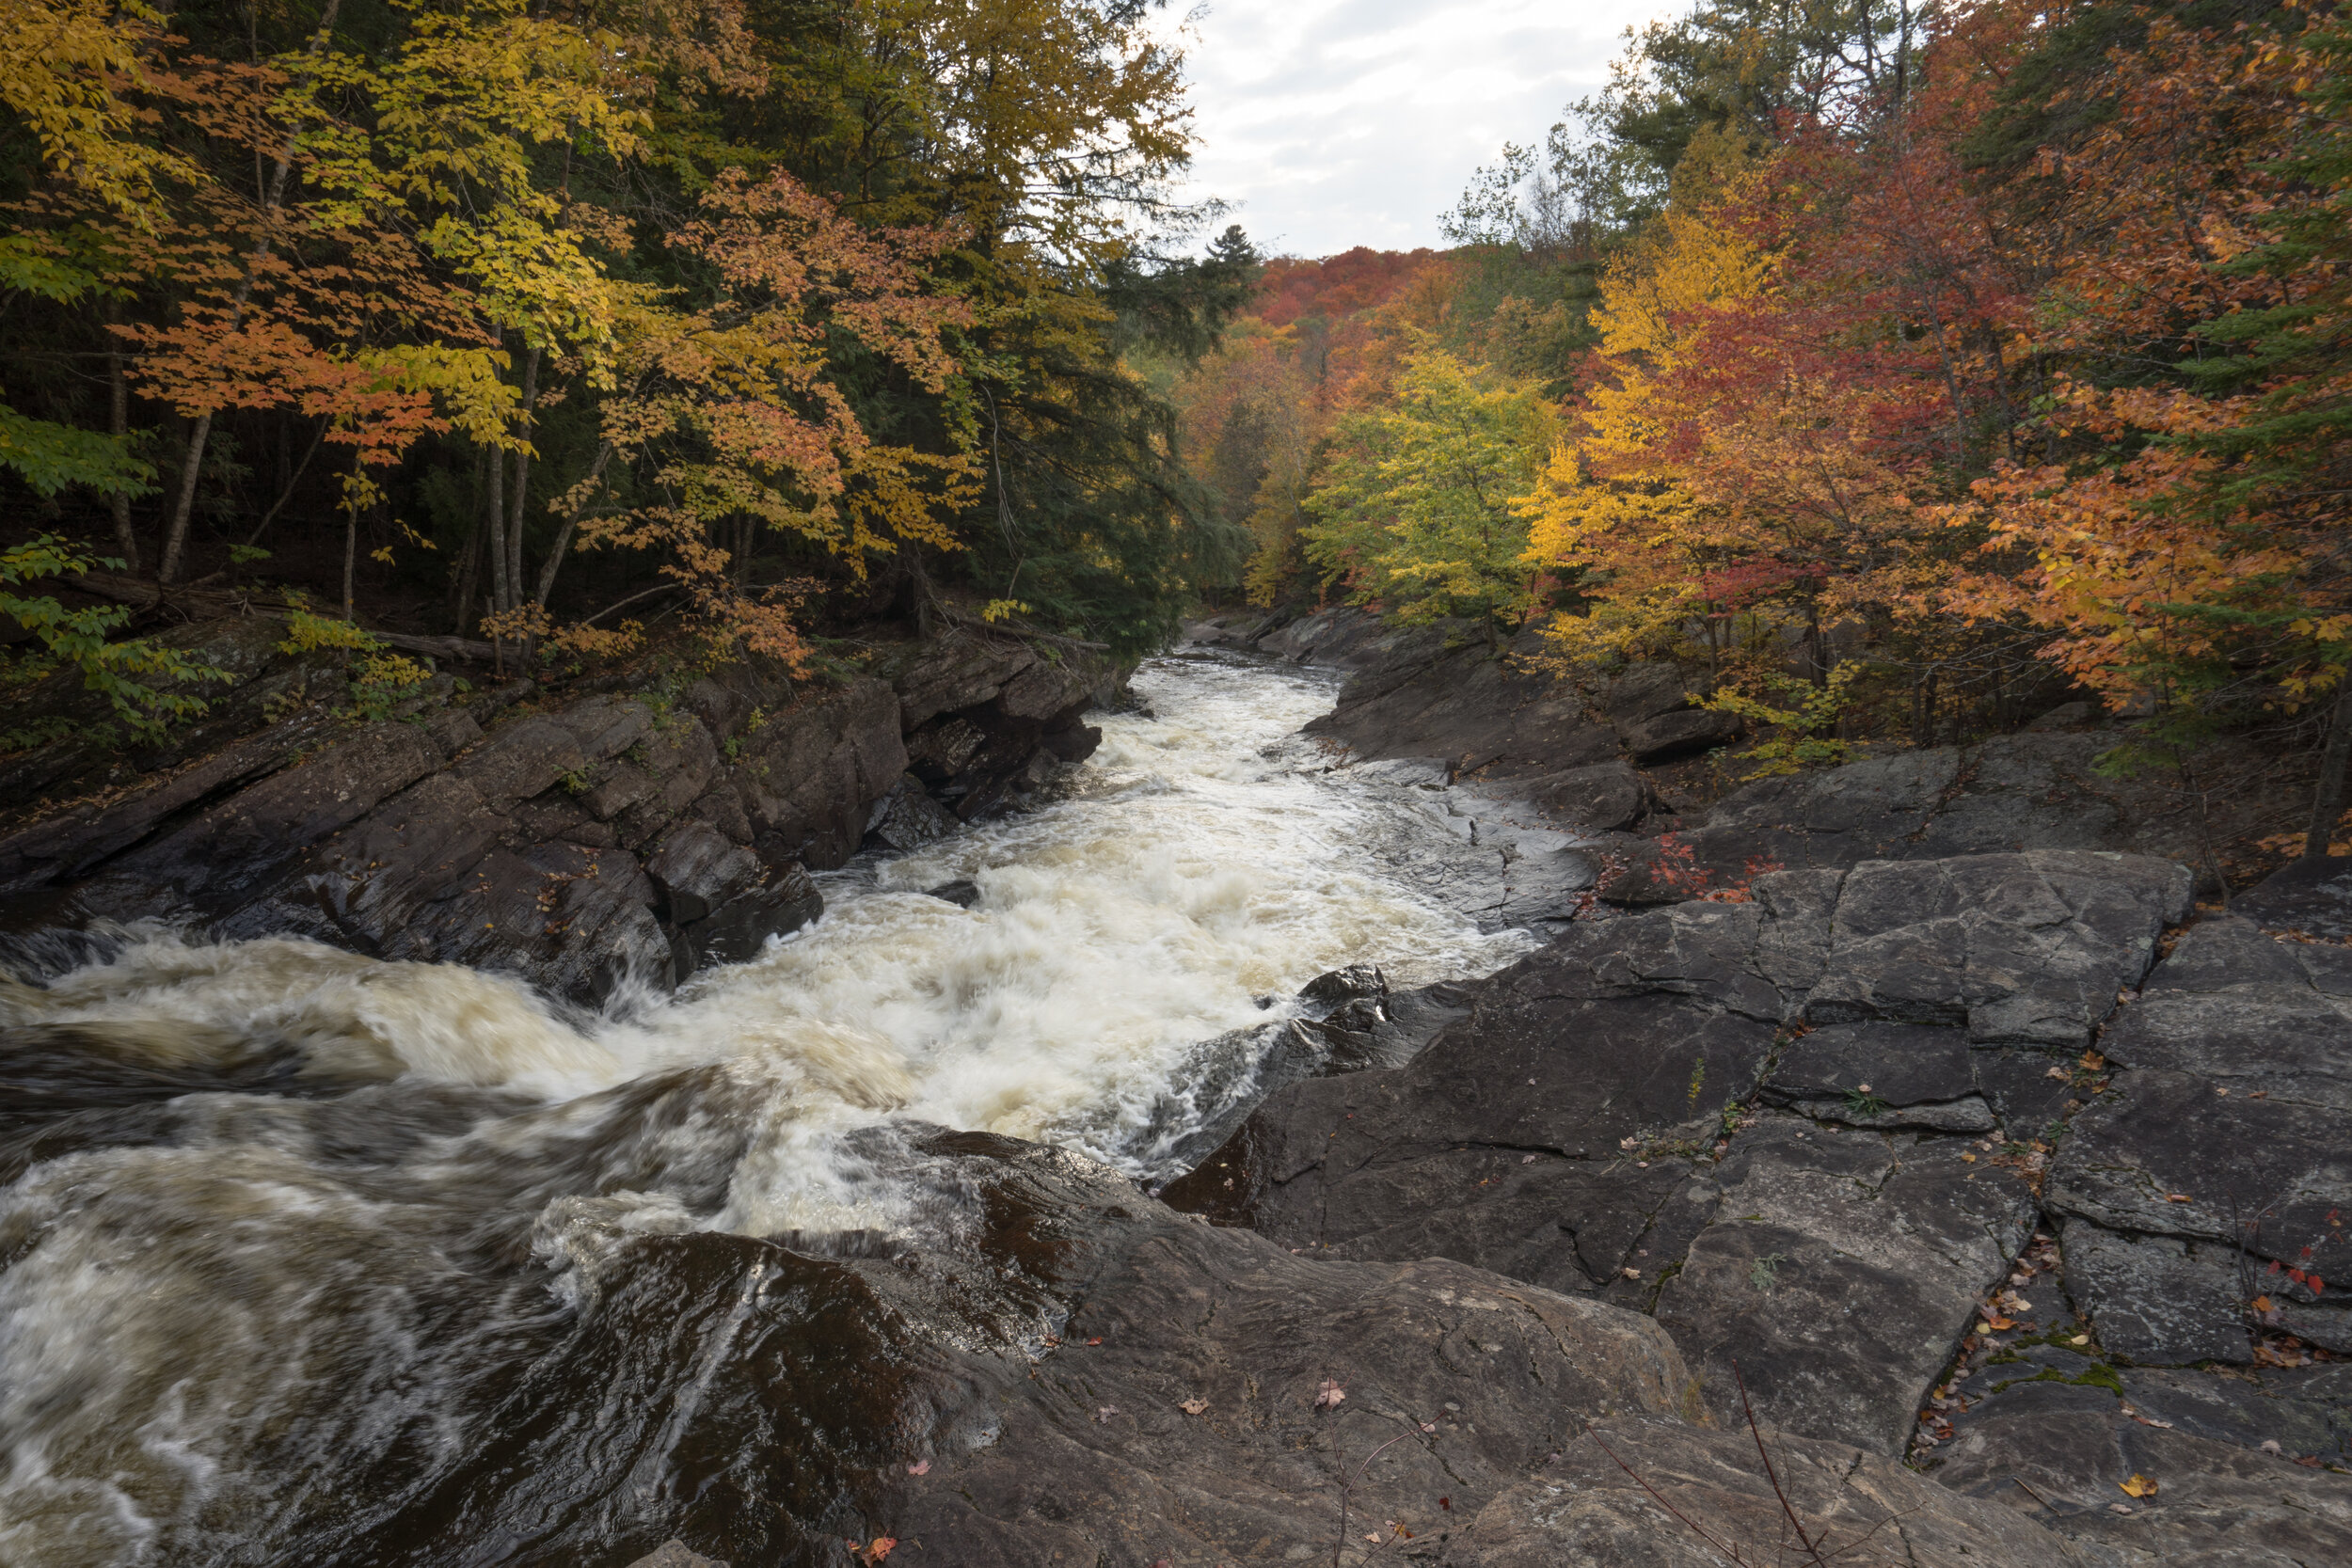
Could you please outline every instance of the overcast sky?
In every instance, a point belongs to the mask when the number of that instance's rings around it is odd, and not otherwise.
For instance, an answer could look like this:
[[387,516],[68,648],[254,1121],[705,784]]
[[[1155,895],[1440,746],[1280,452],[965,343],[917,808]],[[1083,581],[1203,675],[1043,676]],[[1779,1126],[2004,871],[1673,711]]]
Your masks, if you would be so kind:
[[1194,195],[1224,197],[1263,251],[1304,256],[1326,256],[1359,244],[1386,249],[1442,245],[1437,215],[1453,205],[1475,166],[1492,160],[1505,139],[1538,144],[1565,103],[1601,85],[1626,25],[1688,8],[1643,0],[1211,0],[1193,13],[1184,42],[1198,135],[1192,185]]

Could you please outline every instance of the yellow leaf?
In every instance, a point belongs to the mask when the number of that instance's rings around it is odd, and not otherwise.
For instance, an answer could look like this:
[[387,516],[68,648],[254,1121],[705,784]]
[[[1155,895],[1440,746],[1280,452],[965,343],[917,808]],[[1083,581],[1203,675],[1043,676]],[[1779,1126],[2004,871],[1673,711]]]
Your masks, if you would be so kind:
[[2136,1473],[2119,1486],[2130,1497],[2144,1498],[2155,1496],[2159,1488],[2157,1483],[2142,1475]]

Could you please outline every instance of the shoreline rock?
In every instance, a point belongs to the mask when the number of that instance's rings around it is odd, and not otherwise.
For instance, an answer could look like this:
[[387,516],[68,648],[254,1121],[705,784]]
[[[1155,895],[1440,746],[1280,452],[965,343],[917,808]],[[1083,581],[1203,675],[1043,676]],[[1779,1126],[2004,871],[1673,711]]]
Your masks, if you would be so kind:
[[[793,689],[738,665],[668,694],[542,692],[526,680],[460,698],[445,683],[404,716],[358,726],[311,710],[269,725],[142,787],[0,832],[0,898],[25,927],[161,917],[231,937],[297,934],[381,958],[455,962],[513,973],[572,1003],[597,1004],[631,983],[667,990],[707,963],[739,961],[823,910],[808,873],[844,864],[874,832],[888,845],[937,835],[1000,806],[1095,748],[1101,732],[1081,720],[1123,673],[1098,656],[958,629],[931,641],[882,646],[869,673],[827,689]],[[275,689],[273,660],[301,664],[271,652],[248,661],[246,686]],[[223,711],[252,709],[239,688]]]

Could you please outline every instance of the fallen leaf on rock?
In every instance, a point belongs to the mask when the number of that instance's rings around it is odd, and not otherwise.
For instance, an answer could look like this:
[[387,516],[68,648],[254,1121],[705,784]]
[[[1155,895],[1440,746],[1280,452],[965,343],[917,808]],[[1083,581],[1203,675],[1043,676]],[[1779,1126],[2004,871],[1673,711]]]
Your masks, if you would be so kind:
[[1090,1347],[1100,1346],[1104,1341],[1100,1337],[1089,1338],[1085,1343]]
[[1120,1413],[1116,1406],[1104,1406],[1098,1408],[1095,1418],[1099,1424],[1106,1424]]
[[1438,1429],[1435,1422],[1423,1422],[1419,1424],[1420,1429],[1423,1433],[1433,1433]]
[[2167,1201],[2176,1203],[2190,1203],[2195,1201],[2190,1195],[2176,1193],[2167,1194]]
[[[869,1564],[881,1563],[890,1554],[898,1543],[896,1538],[882,1536],[875,1539],[857,1553],[859,1560]],[[856,1542],[850,1542],[851,1547],[856,1548]]]
[[2139,1498],[2153,1497],[2158,1493],[2158,1484],[2141,1474],[2135,1473],[2124,1481],[2120,1483],[2120,1488],[2129,1496]]
[[2109,1505],[2109,1511],[2116,1513],[2128,1515],[2134,1512],[2128,1505],[2121,1503],[2114,1503]]
[[921,1476],[927,1474],[930,1466],[930,1462],[926,1459],[907,1466],[907,1473],[914,1476]]
[[1451,1512],[1451,1501],[1450,1497],[1441,1497],[1437,1500],[1441,1510]]
[[1185,1413],[1196,1417],[1204,1414],[1209,1406],[1208,1402],[1203,1398],[1198,1397],[1180,1402],[1179,1408]]
[[1531,1153],[1522,1155],[1522,1164],[1534,1163],[1536,1156]]
[[1369,1532],[1363,1538],[1377,1544],[1382,1539],[1378,1533]]
[[1318,1409],[1333,1409],[1346,1399],[1345,1390],[1335,1381],[1326,1379],[1321,1383],[1312,1406]]

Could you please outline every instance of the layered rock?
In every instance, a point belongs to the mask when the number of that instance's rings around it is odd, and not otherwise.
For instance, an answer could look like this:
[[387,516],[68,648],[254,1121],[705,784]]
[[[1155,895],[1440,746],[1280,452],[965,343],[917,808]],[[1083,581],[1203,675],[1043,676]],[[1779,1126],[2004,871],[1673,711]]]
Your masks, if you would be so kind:
[[[0,835],[0,889],[26,921],[48,924],[164,916],[232,937],[299,934],[374,956],[516,970],[558,995],[595,1001],[631,982],[666,988],[706,963],[741,960],[822,910],[807,871],[841,865],[877,830],[899,844],[917,821],[937,830],[996,806],[1091,750],[1099,736],[1080,717],[1116,672],[1085,649],[1041,649],[1025,640],[958,632],[930,642],[886,645],[866,673],[828,688],[793,688],[738,666],[673,692],[567,694],[519,681],[460,696],[446,676],[388,721],[361,724],[314,705],[255,734]],[[217,641],[253,655],[221,712],[261,714],[311,672],[309,657],[272,654],[233,625]],[[914,753],[948,725],[979,739],[927,784]]]

